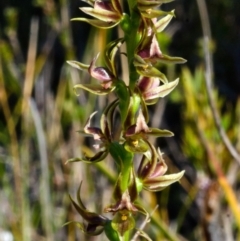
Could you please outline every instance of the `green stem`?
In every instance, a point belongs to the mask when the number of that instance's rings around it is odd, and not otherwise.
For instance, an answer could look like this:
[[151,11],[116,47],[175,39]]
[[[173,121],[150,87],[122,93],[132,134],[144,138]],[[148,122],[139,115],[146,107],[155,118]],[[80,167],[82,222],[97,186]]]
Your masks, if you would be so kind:
[[110,144],[109,152],[114,159],[117,164],[118,167],[120,167],[121,179],[121,189],[123,193],[128,188],[130,173],[131,175],[131,170],[133,163],[133,153],[131,153],[125,150],[124,146],[116,142],[114,142]]
[[126,160],[123,162],[121,174],[122,175],[121,184],[121,189],[123,192],[128,189],[128,186],[131,173],[133,163],[133,159],[131,156],[131,159]]
[[137,1],[135,0],[128,0],[128,4],[130,13],[132,16],[132,14],[135,8],[136,10],[137,7]]
[[135,84],[139,76],[133,63],[134,59],[134,55],[139,42],[141,37],[138,31],[141,19],[141,16],[138,10],[136,1],[132,0],[128,1],[130,13],[130,17],[127,15],[124,16],[124,19],[121,25],[125,35],[126,46],[127,50],[127,54],[129,70],[129,86],[131,90],[133,90],[135,86]]

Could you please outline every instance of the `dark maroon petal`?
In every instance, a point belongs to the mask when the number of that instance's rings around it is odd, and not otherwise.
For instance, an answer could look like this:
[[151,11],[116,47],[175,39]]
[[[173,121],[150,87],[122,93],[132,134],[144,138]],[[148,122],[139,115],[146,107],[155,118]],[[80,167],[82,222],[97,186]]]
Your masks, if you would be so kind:
[[102,216],[92,212],[90,212],[86,209],[84,209],[77,204],[71,197],[69,194],[69,196],[71,201],[73,205],[79,214],[88,222],[92,224],[94,224],[104,226],[108,220],[106,217]]
[[135,134],[136,124],[135,124],[131,126],[127,129],[127,130],[125,134],[126,137],[131,136]]
[[138,168],[138,172],[137,170],[138,177],[141,179],[144,179],[148,175],[150,167],[151,167],[151,164],[147,157],[144,154],[142,158],[142,159]]
[[105,228],[94,224],[88,224],[85,230],[83,230],[85,234],[86,233],[88,235],[92,236],[96,236],[102,233],[104,229]]
[[111,1],[95,1],[94,8],[97,9],[102,9],[111,11],[114,10],[112,6]]
[[96,140],[101,140],[104,136],[104,135],[101,130],[100,128],[94,127],[89,127],[86,129],[85,130],[88,134],[92,134],[95,141]]
[[151,79],[152,78],[148,77],[143,76],[138,82],[138,86],[141,92],[146,92],[144,91],[148,90],[151,85]]
[[93,156],[92,157],[85,155],[82,159],[83,162],[92,163],[100,162],[101,161],[106,158],[106,157],[108,154],[108,150],[104,150],[102,151],[101,151],[97,153]]
[[150,53],[149,49],[142,49],[144,50],[140,50],[137,54],[142,58],[145,59],[145,58],[149,58],[150,57]]

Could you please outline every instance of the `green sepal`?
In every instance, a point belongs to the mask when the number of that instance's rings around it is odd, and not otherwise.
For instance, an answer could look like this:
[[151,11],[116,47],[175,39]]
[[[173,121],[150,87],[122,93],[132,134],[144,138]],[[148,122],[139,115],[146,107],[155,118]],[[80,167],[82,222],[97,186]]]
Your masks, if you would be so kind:
[[80,62],[76,61],[66,61],[68,64],[75,68],[79,69],[80,70],[87,69],[91,66],[90,65],[84,64]]
[[118,25],[119,22],[106,22],[99,20],[94,19],[80,18],[74,18],[70,20],[75,21],[81,21],[86,22],[95,27],[102,29],[109,29],[115,27],[117,25]]
[[113,91],[115,88],[114,86],[110,88],[107,89],[98,84],[79,84],[75,85],[73,89],[76,95],[79,95],[79,93],[77,93],[77,89],[83,89],[91,93],[98,95],[106,95]]
[[115,76],[117,76],[114,60],[116,53],[118,49],[121,45],[122,44],[124,39],[123,38],[119,38],[109,43],[108,44],[105,49],[104,54],[104,59],[106,66],[114,75]]
[[172,14],[171,15],[174,13],[171,11],[167,12],[159,10],[153,9],[152,8],[149,12],[148,8],[147,10],[141,12],[142,15],[146,18],[157,18],[163,16]]
[[157,64],[156,62],[156,67],[157,67],[159,63],[170,64],[170,63],[175,64],[183,64],[187,62],[187,60],[183,58],[179,57],[173,57],[163,54],[162,54],[161,58],[159,58],[156,60]]
[[174,11],[173,9],[168,15],[162,18],[155,23],[154,26],[157,31],[158,32],[162,32],[167,26],[174,16],[175,16]]
[[148,63],[144,61],[144,59],[139,56],[140,55],[135,54],[133,63],[135,67],[140,67],[146,69],[144,68],[148,68],[149,64]]
[[153,105],[157,103],[159,99],[160,98],[156,98],[156,99],[145,100],[145,104],[148,105]]
[[162,4],[164,3],[168,3],[173,1],[175,0],[156,0],[152,1],[146,0],[138,0],[138,7],[140,11],[143,10],[151,9],[157,7]]
[[174,136],[174,133],[168,130],[164,130],[166,129],[162,130],[157,128],[149,128],[150,132],[148,132],[149,137],[150,136],[161,137],[170,137]]
[[157,68],[153,67],[150,61],[149,62],[142,58],[138,55],[136,54],[134,57],[134,62],[133,62],[135,66],[138,73],[143,76],[148,77],[158,77],[163,83],[167,83],[168,81],[165,75],[160,71]]
[[87,163],[94,163],[99,162],[106,158],[107,154],[108,156],[108,152],[106,149],[105,151],[101,151],[97,153],[93,156],[92,157],[86,156],[85,156],[81,158],[75,157],[77,158],[72,158],[68,160],[67,159],[66,165],[67,163],[76,162],[82,162],[80,161]]
[[148,64],[150,65],[146,68],[137,67],[137,69],[136,67],[138,73],[141,75],[148,77],[158,77],[163,83],[167,83],[168,81],[165,75],[160,71],[156,68],[151,66],[151,64]]
[[119,22],[119,14],[115,13],[115,12],[103,9],[97,9],[90,7],[83,7],[79,9],[87,14],[100,20],[106,22]]
[[143,206],[137,203],[134,203],[135,207],[138,209],[138,213],[139,212],[147,217],[149,217],[149,213],[147,212],[145,208],[141,207]]

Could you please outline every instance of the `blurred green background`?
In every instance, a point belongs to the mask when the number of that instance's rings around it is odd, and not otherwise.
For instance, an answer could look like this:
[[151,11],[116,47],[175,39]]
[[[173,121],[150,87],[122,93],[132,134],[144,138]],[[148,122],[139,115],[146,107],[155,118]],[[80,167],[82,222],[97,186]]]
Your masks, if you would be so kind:
[[[0,0],[0,7],[0,236],[0,241],[41,241],[106,240],[105,236],[86,237],[72,225],[62,227],[64,223],[70,220],[81,220],[69,203],[68,192],[74,197],[80,181],[84,180],[82,189],[85,194],[83,200],[89,209],[101,212],[111,196],[112,183],[116,176],[110,159],[95,165],[77,163],[64,165],[70,157],[80,156],[82,152],[92,153],[92,140],[84,138],[76,132],[82,128],[90,113],[96,110],[101,110],[113,96],[98,98],[82,91],[79,97],[73,93],[73,86],[78,83],[91,81],[87,73],[80,73],[67,66],[66,60],[77,60],[87,63],[99,52],[103,50],[106,43],[118,34],[117,28],[111,31],[97,30],[82,22],[70,22],[70,18],[82,16],[78,8],[87,5],[78,0]],[[146,230],[153,240],[228,241],[240,240],[240,183],[239,164],[229,153],[216,129],[206,93],[202,28],[197,1],[180,0],[162,6],[164,10],[176,9],[176,17],[162,35],[161,50],[173,56],[181,56],[189,61],[183,66],[169,66],[163,70],[171,81],[177,76],[182,77],[179,86],[167,99],[160,100],[156,106],[150,108],[152,126],[169,129],[175,133],[174,138],[158,139],[156,143],[164,153],[171,173],[185,168],[186,174],[182,181],[157,194],[144,193],[142,198],[145,206],[150,212],[159,204],[158,210],[153,214],[152,223],[147,225]],[[212,37],[209,48],[213,56],[214,71],[213,76],[215,87],[213,93],[221,119],[221,123],[231,142],[239,153],[240,147],[240,0],[213,0],[207,2]],[[140,216],[138,226],[143,222]]]

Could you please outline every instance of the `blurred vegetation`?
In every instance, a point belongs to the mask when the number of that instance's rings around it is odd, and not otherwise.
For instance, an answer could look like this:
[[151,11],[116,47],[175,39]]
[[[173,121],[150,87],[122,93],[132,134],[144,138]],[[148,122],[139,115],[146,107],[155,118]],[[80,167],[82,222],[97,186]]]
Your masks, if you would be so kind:
[[[112,194],[111,184],[115,177],[114,168],[108,161],[92,166],[77,164],[65,165],[66,160],[74,156],[80,156],[82,152],[91,152],[90,147],[92,143],[77,133],[84,124],[89,113],[102,108],[106,100],[102,97],[97,98],[82,92],[77,98],[72,90],[74,84],[90,81],[89,76],[75,71],[66,66],[65,61],[71,59],[77,59],[87,63],[96,53],[101,51],[111,35],[102,30],[96,30],[83,23],[68,21],[73,17],[81,15],[78,9],[83,3],[79,1],[55,0],[12,1],[2,0],[0,4],[0,185],[0,241],[4,231],[9,231],[16,241],[69,240],[104,240],[104,237],[93,238],[85,237],[72,226],[62,227],[65,222],[79,218],[70,205],[68,193],[74,194],[82,178],[89,180],[83,184],[83,190],[86,194],[87,206],[93,210],[102,210],[105,198]],[[175,69],[170,65],[166,71],[170,79],[181,74],[181,84],[171,95],[167,102],[161,100],[152,112],[151,125],[166,127],[175,133],[175,137],[159,142],[171,169],[186,169],[186,175],[181,182],[155,195],[145,194],[145,200],[149,210],[153,210],[158,203],[160,208],[153,215],[153,224],[145,227],[153,240],[194,240],[232,241],[240,239],[240,183],[239,164],[229,153],[216,129],[206,93],[202,29],[196,2],[183,0],[166,5],[170,9],[176,9],[176,17],[162,37],[162,48],[167,49],[172,55],[186,58],[188,62],[183,68]],[[240,152],[240,32],[239,1],[212,0],[208,5],[208,9],[212,33],[211,48],[213,55],[215,88],[213,93],[221,118],[221,123],[234,147]],[[115,29],[111,34],[118,34]]]

